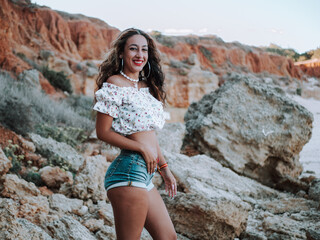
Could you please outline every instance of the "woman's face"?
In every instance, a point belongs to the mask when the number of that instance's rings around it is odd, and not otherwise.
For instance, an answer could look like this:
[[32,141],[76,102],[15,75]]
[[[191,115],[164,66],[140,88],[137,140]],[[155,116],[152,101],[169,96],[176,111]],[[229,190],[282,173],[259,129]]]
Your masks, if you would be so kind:
[[126,73],[139,73],[143,68],[147,62],[148,60],[148,45],[147,41],[145,37],[137,34],[138,35],[134,35],[127,39],[127,41],[125,45],[123,54],[120,55],[120,58],[123,58],[124,63],[123,70]]

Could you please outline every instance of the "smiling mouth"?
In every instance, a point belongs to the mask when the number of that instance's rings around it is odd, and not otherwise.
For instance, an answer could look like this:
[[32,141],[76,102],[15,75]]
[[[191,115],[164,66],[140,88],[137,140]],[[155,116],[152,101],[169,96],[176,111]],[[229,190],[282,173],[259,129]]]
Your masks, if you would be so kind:
[[141,60],[133,60],[133,63],[137,66],[141,66],[143,63],[143,61]]

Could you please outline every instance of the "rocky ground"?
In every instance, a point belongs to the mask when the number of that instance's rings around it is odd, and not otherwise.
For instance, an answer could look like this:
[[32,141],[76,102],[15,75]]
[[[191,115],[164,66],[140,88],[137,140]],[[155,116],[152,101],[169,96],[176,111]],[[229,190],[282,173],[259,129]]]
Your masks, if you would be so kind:
[[[167,123],[163,129],[157,133],[162,151],[178,183],[178,194],[175,199],[171,199],[165,194],[161,177],[156,175],[154,182],[164,199],[180,239],[319,239],[320,219],[320,183],[317,170],[313,169],[304,156],[309,156],[312,164],[319,164],[312,154],[317,151],[318,127],[317,107],[318,101],[293,97],[309,108],[311,112],[291,100],[283,91],[246,77],[231,79],[227,85],[215,93],[206,95],[204,99],[214,97],[210,110],[203,99],[190,107],[194,115],[190,117],[190,111],[186,116],[186,125],[179,123]],[[33,133],[24,138],[1,126],[1,146],[8,155],[14,146],[13,154],[7,156],[0,150],[0,172],[1,176],[0,195],[0,239],[115,239],[112,209],[103,186],[104,173],[119,151],[101,142],[92,134],[77,151],[69,145]],[[227,102],[240,95],[247,104],[247,110],[238,104],[239,111]],[[20,158],[22,162],[22,172],[32,171],[32,175],[15,174],[12,169]],[[262,126],[276,127],[278,134],[267,138],[268,128],[263,135]],[[202,135],[193,135],[194,138],[204,136],[197,142],[189,138],[197,125]],[[192,143],[193,149],[181,150],[182,142]],[[140,239],[152,239],[145,230]],[[261,121],[254,121],[259,115],[259,109],[266,110],[260,113]],[[298,155],[302,148],[302,167]],[[271,173],[259,175],[260,169]],[[282,151],[281,145],[288,146],[286,152]],[[264,158],[258,154],[257,148],[264,153]],[[273,120],[283,119],[277,126]],[[239,122],[243,131],[236,131]],[[270,157],[274,160],[273,165],[268,165]],[[260,157],[259,163],[251,154]],[[312,130],[312,134],[299,135]],[[41,167],[48,160],[51,164]],[[199,122],[190,124],[189,119]],[[225,120],[213,125],[221,118]],[[229,132],[225,137],[221,136],[225,132]],[[41,180],[37,180],[34,176],[40,176]],[[245,97],[240,91],[246,91]],[[285,130],[289,126],[290,134]],[[257,103],[250,106],[250,102]]]

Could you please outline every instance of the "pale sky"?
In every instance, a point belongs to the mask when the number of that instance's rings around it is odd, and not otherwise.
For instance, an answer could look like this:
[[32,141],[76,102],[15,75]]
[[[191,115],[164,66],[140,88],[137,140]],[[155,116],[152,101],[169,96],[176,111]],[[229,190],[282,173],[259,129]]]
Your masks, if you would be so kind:
[[198,35],[211,34],[219,36],[226,42],[238,41],[247,45],[260,46],[267,46],[272,42],[284,48],[292,48],[300,53],[320,47],[320,0],[160,0],[156,1],[150,0],[32,0],[32,2],[40,5],[44,5],[56,10],[64,11],[70,13],[80,13],[87,16],[99,18],[110,25],[122,30],[131,27],[139,28],[145,31],[156,30],[168,35],[181,35],[194,34]]

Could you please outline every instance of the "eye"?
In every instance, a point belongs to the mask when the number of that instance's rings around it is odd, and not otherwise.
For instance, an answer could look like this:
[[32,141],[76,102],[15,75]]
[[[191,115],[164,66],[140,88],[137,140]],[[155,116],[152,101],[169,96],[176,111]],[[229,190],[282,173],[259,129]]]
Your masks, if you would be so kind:
[[146,52],[149,50],[146,48],[141,49]]
[[135,47],[130,47],[129,49],[133,51],[137,50],[137,48]]

